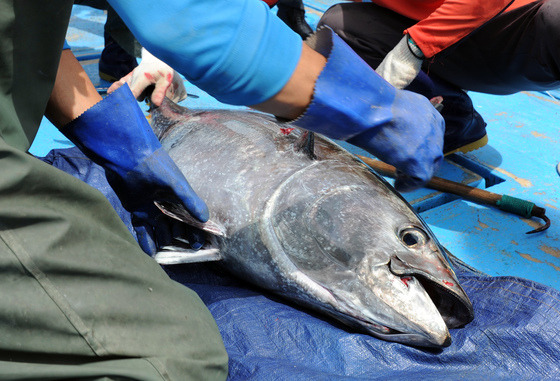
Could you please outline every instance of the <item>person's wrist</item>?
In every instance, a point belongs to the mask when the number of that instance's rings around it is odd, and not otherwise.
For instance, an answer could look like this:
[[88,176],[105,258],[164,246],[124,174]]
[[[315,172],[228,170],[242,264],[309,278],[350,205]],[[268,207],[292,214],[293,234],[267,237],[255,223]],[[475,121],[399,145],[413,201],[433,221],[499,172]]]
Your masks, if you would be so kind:
[[411,53],[417,58],[421,60],[423,60],[425,57],[422,51],[411,37],[412,36],[408,35],[406,36],[407,40],[407,45]]

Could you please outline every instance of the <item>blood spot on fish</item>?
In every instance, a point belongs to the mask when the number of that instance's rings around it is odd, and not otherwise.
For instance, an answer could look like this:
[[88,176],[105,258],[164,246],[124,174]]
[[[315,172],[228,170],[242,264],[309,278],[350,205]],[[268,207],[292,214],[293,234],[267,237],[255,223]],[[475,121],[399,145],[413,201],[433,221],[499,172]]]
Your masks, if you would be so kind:
[[148,80],[153,81],[154,79],[153,75],[149,73],[144,73],[144,75]]
[[412,277],[402,277],[401,280],[408,288],[408,281],[409,283],[412,279]]
[[294,129],[295,128],[280,128],[281,133],[285,135],[289,135]]
[[170,84],[171,83],[173,79],[173,75],[172,73],[168,73],[167,76],[167,80]]
[[450,287],[454,287],[455,286],[454,283],[444,280],[441,281],[446,285]]

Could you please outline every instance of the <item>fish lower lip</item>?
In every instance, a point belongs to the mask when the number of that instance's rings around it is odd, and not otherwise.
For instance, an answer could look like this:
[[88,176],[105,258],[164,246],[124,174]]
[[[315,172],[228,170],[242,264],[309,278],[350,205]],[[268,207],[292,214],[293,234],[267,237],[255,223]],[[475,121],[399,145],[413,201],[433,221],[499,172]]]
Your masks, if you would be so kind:
[[451,346],[452,341],[451,336],[447,335],[439,340],[436,338],[429,338],[425,336],[420,335],[408,334],[402,334],[384,335],[380,334],[379,337],[383,339],[395,342],[399,342],[403,344],[417,347],[426,348],[434,348],[439,349]]
[[[387,327],[369,323],[359,319],[356,319],[363,322],[363,324],[375,330],[381,337],[386,336],[385,339],[398,342],[400,340],[395,340],[396,337],[400,336],[409,338],[406,342],[410,343],[414,340],[409,339],[413,334],[409,334]],[[448,334],[441,343],[434,342],[426,337],[422,337],[421,335],[417,335],[418,340],[419,341],[415,344],[421,347],[430,347],[439,348],[446,347],[450,346],[452,341],[451,337]]]
[[360,321],[364,326],[370,327],[381,334],[385,335],[398,334],[403,334],[400,331],[381,325],[369,322],[358,317],[353,316],[356,321]]
[[[395,329],[365,321],[356,317],[355,319],[361,322],[365,327],[369,327],[383,339],[396,342],[400,342],[404,344],[422,347],[426,347],[441,348],[450,346],[452,342],[451,336],[448,334],[441,340],[435,337],[428,337],[420,334],[410,333],[406,333]],[[399,336],[407,339],[399,340]]]

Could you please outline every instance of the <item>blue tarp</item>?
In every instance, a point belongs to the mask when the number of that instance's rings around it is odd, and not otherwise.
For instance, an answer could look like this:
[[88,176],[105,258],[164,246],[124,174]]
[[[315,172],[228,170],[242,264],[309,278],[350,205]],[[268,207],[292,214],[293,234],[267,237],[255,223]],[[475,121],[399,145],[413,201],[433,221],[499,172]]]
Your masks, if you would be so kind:
[[[473,303],[475,320],[463,328],[451,330],[453,342],[451,346],[442,350],[426,350],[383,341],[366,335],[352,333],[333,321],[297,307],[238,279],[233,278],[214,264],[181,265],[165,268],[172,278],[196,291],[209,308],[219,327],[230,358],[230,380],[385,380],[389,379],[458,380],[504,379],[533,380],[560,379],[560,294],[557,290],[532,281],[514,277],[489,277],[456,260],[454,266],[463,287]],[[94,186],[107,196],[125,223],[130,227],[130,218],[106,182],[103,170],[92,163],[76,149],[52,150],[44,160]]]

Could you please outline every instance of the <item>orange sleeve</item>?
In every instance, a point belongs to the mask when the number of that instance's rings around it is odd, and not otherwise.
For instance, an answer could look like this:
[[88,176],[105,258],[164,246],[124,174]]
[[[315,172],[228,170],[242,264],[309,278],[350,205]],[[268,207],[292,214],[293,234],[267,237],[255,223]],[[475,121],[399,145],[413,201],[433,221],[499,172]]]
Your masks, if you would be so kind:
[[427,58],[431,57],[457,42],[464,37],[504,10],[508,11],[533,2],[537,0],[445,0],[440,7],[439,7],[428,16],[406,30],[422,51]]

